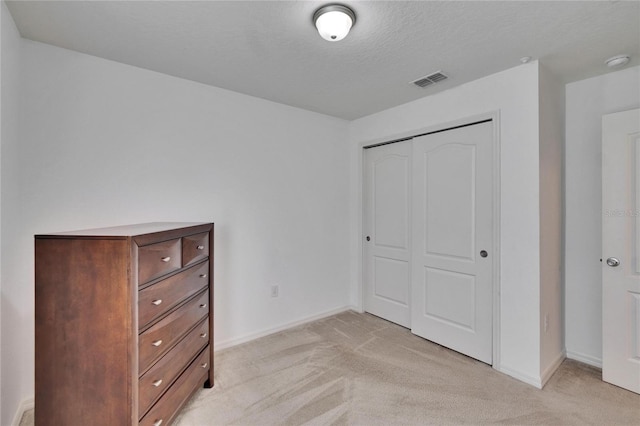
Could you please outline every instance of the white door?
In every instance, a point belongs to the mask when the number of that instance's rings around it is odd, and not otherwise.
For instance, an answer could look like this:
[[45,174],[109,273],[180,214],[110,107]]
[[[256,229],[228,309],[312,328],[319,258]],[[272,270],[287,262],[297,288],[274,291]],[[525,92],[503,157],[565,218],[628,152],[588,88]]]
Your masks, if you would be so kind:
[[603,167],[602,185],[603,208],[603,361],[603,380],[640,394],[640,110],[639,109],[603,116],[603,140],[602,145]]
[[365,235],[364,248],[364,305],[366,311],[406,327],[410,327],[410,310],[409,306],[410,294],[410,213],[411,145],[410,140],[371,148],[365,150],[365,164],[363,204],[364,208],[364,231]]
[[413,233],[411,326],[413,333],[489,364],[492,364],[492,314],[493,284],[492,268],[494,252],[492,220],[493,202],[493,122],[486,122],[415,138],[413,154]]

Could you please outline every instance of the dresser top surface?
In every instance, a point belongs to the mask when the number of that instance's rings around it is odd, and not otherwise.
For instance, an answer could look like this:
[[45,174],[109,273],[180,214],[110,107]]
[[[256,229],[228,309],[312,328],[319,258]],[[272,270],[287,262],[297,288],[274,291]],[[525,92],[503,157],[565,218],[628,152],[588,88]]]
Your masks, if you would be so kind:
[[132,237],[151,234],[173,230],[182,228],[197,227],[205,225],[212,225],[212,223],[202,222],[154,222],[148,223],[136,224],[112,227],[100,228],[62,232],[35,235],[36,238],[67,237]]

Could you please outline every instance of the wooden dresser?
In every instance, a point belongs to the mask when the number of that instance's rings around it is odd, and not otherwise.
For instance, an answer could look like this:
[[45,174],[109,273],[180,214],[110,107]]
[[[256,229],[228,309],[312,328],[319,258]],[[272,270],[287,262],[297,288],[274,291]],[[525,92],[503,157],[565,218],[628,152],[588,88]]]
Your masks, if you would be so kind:
[[150,223],[146,224],[35,236],[35,424],[40,426],[69,425],[168,425],[198,388],[213,386],[213,223]]

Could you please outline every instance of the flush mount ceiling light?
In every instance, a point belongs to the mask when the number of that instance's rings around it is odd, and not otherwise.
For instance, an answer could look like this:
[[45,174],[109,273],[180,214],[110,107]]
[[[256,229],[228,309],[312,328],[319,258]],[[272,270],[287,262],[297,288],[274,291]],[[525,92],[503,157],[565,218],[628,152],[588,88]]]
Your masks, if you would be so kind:
[[630,56],[628,55],[617,55],[606,60],[605,63],[609,68],[621,67],[627,64],[630,60]]
[[355,13],[349,8],[345,6],[336,4],[323,6],[313,14],[313,21],[321,37],[329,41],[339,41],[346,37],[352,27],[355,23]]

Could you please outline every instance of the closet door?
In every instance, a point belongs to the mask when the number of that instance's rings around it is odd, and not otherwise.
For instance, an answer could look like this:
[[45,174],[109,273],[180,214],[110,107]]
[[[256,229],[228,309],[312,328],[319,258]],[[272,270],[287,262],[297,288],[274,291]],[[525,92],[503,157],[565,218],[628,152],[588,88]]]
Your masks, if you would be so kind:
[[406,327],[410,327],[410,247],[411,242],[410,227],[411,192],[410,188],[411,172],[411,141],[406,141],[366,149],[364,160],[363,217],[364,233],[364,306],[366,311]]
[[492,121],[413,138],[413,171],[412,270],[411,325],[413,333],[447,347],[487,363],[492,364],[492,345],[493,245],[492,213],[493,205],[492,163],[493,131]]
[[640,109],[636,109],[603,116],[602,129],[603,133],[602,148],[603,157],[602,168],[602,200],[603,214],[602,229],[603,261],[602,280],[603,312],[603,366],[602,370],[603,380],[640,394]]

